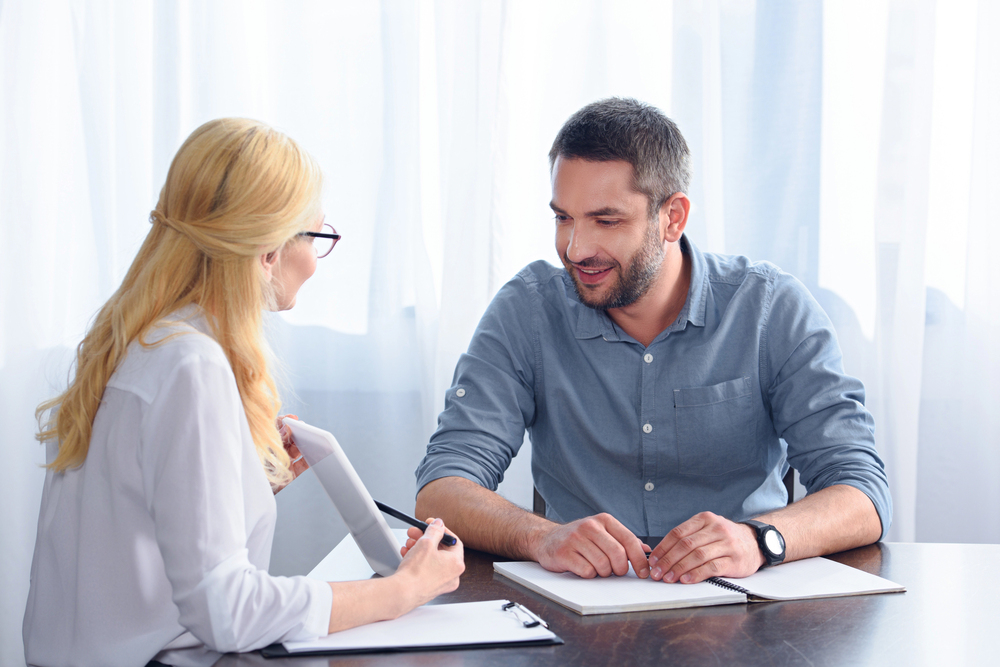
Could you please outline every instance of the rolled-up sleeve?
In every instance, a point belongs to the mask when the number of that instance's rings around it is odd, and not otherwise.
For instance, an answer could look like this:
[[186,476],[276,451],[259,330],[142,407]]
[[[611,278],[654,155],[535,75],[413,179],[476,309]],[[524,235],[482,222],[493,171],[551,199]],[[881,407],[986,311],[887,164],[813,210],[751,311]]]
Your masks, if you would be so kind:
[[415,472],[417,492],[431,481],[448,476],[463,477],[491,490],[497,490],[507,468],[523,442],[525,429],[531,425],[535,414],[534,383],[536,344],[530,304],[538,296],[519,274],[500,290],[481,319],[468,350],[458,361],[452,385],[446,392],[444,407],[424,458]]
[[225,359],[213,360],[194,354],[178,363],[152,400],[142,420],[140,456],[146,504],[155,524],[155,535],[181,625],[210,648],[222,652],[254,650],[279,641],[315,638],[327,634],[333,593],[326,582],[300,577],[275,577],[251,563],[248,553],[248,534],[257,527],[247,525],[246,503],[274,502],[249,435],[235,379]]
[[865,390],[861,381],[844,373],[841,351],[830,319],[804,286],[790,275],[778,272],[769,294],[765,333],[761,340],[762,378],[776,433],[787,442],[788,464],[799,471],[802,483],[810,493],[837,484],[852,486],[864,492],[871,500],[881,521],[883,539],[892,520],[892,503],[883,463],[875,447],[873,418],[865,406]]

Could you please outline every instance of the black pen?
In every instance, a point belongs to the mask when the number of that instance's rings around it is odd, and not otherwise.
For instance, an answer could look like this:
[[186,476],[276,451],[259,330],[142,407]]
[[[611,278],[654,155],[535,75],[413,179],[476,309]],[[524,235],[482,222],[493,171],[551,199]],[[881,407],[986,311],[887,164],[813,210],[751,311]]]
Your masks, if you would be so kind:
[[[379,510],[397,519],[426,532],[428,524],[395,509],[376,500],[374,502]],[[455,537],[447,533],[445,533],[440,543],[449,546],[454,546],[457,542]]]

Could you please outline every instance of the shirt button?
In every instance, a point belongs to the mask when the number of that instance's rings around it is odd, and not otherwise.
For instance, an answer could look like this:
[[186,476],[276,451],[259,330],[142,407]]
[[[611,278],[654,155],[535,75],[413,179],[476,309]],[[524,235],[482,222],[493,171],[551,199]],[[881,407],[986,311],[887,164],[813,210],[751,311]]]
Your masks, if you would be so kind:
[[644,487],[646,491],[653,491],[655,487],[655,485],[651,482],[647,482]]
[[464,388],[458,388],[456,392],[456,396],[460,398],[465,396],[466,392]]
[[651,363],[653,359],[653,355],[649,353],[648,353],[643,356],[645,363]]
[[652,425],[648,423],[643,425],[642,429],[644,433],[651,433],[652,429]]

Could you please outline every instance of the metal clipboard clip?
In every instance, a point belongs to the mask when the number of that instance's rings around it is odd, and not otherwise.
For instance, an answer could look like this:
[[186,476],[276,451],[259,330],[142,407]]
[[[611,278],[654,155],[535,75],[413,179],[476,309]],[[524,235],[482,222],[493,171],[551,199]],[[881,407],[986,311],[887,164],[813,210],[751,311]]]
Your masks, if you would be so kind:
[[548,629],[548,625],[545,621],[522,605],[516,602],[509,601],[502,605],[502,610],[513,613],[526,629],[539,626]]

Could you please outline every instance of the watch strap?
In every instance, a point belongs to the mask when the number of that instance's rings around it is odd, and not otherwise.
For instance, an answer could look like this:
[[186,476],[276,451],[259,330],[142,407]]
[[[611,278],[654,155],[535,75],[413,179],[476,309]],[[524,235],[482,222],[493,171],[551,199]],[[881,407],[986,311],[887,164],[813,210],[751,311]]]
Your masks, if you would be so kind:
[[[784,539],[780,532],[772,525],[755,520],[750,519],[738,522],[750,526],[754,531],[757,542],[765,561],[765,566],[772,566],[777,565],[783,562],[786,554]],[[780,553],[775,554],[767,547],[765,536],[768,531],[774,531],[779,538],[782,547]]]

